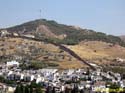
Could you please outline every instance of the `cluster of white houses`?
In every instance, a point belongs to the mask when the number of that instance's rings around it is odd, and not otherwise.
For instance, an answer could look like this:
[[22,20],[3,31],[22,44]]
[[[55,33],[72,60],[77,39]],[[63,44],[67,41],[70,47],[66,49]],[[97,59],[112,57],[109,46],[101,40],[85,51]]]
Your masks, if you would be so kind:
[[[123,79],[122,81],[120,74],[111,72],[102,72],[101,70],[93,71],[86,71],[83,69],[70,69],[61,71],[57,69],[48,69],[30,70],[24,70],[22,71],[21,69],[17,68],[19,65],[19,63],[15,61],[10,61],[12,62],[7,62],[7,64],[5,65],[1,65],[0,74],[0,76],[4,76],[7,80],[11,80],[24,82],[28,82],[35,81],[36,83],[40,83],[45,85],[46,86],[52,86],[58,88],[58,91],[64,91],[66,87],[71,88],[72,88],[77,84],[79,90],[90,89],[94,92],[99,90],[103,92],[108,93],[108,89],[106,83],[107,81],[116,83],[123,88],[125,87],[125,84]],[[9,66],[14,66],[14,68],[13,69],[9,69]],[[4,88],[2,86],[0,83],[0,87]],[[79,83],[75,83],[78,81],[79,81]],[[11,89],[12,92],[12,88],[8,88]],[[69,82],[70,80],[70,84]],[[13,89],[14,91],[14,88]]]

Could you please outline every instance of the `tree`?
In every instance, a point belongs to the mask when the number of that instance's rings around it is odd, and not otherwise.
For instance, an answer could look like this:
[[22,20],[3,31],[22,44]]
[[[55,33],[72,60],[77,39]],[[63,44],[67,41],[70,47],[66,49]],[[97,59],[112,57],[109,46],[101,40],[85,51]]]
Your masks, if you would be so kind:
[[28,86],[25,86],[25,92],[23,93],[30,93],[29,88]]
[[43,93],[43,92],[39,86],[37,89],[36,87],[35,93]]
[[33,88],[30,84],[29,89],[30,89],[30,93],[33,93]]
[[52,92],[52,93],[56,93],[55,88],[54,86]]
[[5,80],[3,76],[0,76],[0,82],[4,82],[4,80]]
[[25,88],[21,83],[20,85],[20,89],[22,92],[23,93],[25,92]]
[[65,93],[71,93],[71,90],[70,89],[66,87],[65,89]]
[[20,86],[17,86],[15,91],[13,92],[16,93],[23,93],[21,90]]
[[[21,84],[17,86],[15,91],[13,92],[16,93],[43,93],[42,89],[41,91],[41,86],[37,84],[33,83],[29,84],[31,85],[27,85],[25,86]],[[50,93],[50,92],[49,91],[49,93]]]
[[82,89],[81,88],[80,93],[84,93],[84,90]]
[[74,85],[74,88],[73,88],[71,93],[78,93],[78,86],[76,85]]

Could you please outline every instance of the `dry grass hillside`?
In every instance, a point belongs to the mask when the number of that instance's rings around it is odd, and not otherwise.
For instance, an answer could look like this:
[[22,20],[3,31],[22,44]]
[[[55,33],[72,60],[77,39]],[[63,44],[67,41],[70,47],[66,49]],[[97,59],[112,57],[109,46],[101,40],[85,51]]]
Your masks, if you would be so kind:
[[58,68],[64,68],[62,69],[69,68],[78,68],[83,67],[83,65],[70,55],[57,47],[58,46],[54,46],[54,45],[43,42],[39,42],[31,40],[24,39],[20,38],[1,38],[0,41],[0,57],[4,57],[4,56],[7,58],[2,58],[5,60],[0,59],[1,62],[9,60],[21,58],[22,59],[27,59],[25,60],[29,59],[31,61],[33,60],[38,61],[58,64],[59,65]]
[[[22,61],[25,60],[33,61],[34,60],[39,62],[43,62],[50,63],[58,64],[57,68],[67,69],[68,68],[78,68],[85,67],[85,65],[80,62],[66,52],[62,50],[58,47],[54,45],[48,43],[42,42],[20,38],[11,38],[7,37],[9,38],[0,38],[0,62],[5,62],[9,60],[17,59]],[[107,43],[99,41],[90,41],[86,42],[82,42],[77,45],[65,45],[72,50],[82,58],[91,62],[93,62],[101,66],[109,64],[121,65],[118,62],[114,61],[116,58],[120,58],[125,59],[125,48],[115,44]],[[120,63],[124,66],[125,62],[124,63]]]
[[101,65],[105,64],[109,63],[108,64],[112,63],[114,59],[119,58],[125,59],[125,47],[122,47],[118,45],[114,45],[112,44],[99,41],[90,41],[86,42],[81,42],[80,44],[72,46],[66,46],[68,47],[76,53],[81,57],[87,60],[89,60],[96,63],[101,64]]

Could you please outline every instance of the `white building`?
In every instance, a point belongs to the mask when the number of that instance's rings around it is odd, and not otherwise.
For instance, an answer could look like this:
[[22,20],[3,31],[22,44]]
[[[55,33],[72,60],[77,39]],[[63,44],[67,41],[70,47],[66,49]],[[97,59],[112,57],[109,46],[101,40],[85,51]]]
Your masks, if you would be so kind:
[[7,67],[12,66],[19,66],[19,62],[18,62],[14,60],[6,63]]
[[35,38],[35,36],[33,35],[28,34],[26,35],[22,35],[29,38]]
[[36,83],[40,83],[42,80],[41,76],[39,74],[38,77],[36,79]]

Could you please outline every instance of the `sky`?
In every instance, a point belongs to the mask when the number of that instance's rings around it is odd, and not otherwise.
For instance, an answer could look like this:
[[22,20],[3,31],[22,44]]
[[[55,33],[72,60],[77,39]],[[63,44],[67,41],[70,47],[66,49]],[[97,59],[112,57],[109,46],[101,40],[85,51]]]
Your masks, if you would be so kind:
[[[4,28],[9,27],[16,25],[22,24],[22,23],[33,20],[43,18],[43,19],[54,20],[58,22],[59,23],[78,26],[82,28],[85,28],[94,30],[98,32],[103,32],[108,34],[117,35],[125,35],[125,0],[0,0],[0,28]],[[41,14],[40,12],[41,9]]]

